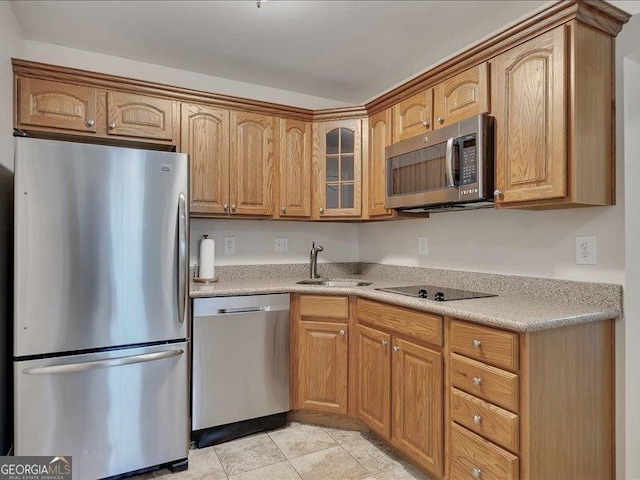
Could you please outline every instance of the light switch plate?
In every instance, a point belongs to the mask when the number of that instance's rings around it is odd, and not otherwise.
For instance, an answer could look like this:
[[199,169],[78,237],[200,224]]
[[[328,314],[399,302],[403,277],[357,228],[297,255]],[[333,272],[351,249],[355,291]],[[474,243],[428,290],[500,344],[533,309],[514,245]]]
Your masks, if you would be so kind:
[[275,241],[275,251],[278,252],[287,252],[288,250],[288,238],[286,237],[282,237],[280,238],[276,238]]
[[420,236],[422,237],[418,237],[418,255],[419,255],[423,256],[428,255],[428,240],[426,236]]
[[227,255],[232,255],[236,254],[236,238],[234,237],[224,237],[224,253]]
[[575,236],[576,264],[585,265],[594,265],[597,263],[596,246],[596,236]]

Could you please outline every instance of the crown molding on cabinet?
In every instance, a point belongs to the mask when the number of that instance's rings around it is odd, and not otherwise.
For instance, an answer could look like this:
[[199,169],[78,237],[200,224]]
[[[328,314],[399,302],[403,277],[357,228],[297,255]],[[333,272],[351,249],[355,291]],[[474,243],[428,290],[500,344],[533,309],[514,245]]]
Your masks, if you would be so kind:
[[561,0],[544,11],[540,12],[472,47],[367,103],[366,108],[370,116],[375,114],[414,95],[444,80],[490,59],[526,41],[574,19],[589,26],[602,31],[614,37],[621,31],[623,25],[628,22],[630,15],[622,10],[602,0]]
[[362,106],[357,106],[353,107],[348,107],[332,109],[317,110],[313,112],[313,120],[318,121],[341,120],[362,118],[368,116],[367,110]]

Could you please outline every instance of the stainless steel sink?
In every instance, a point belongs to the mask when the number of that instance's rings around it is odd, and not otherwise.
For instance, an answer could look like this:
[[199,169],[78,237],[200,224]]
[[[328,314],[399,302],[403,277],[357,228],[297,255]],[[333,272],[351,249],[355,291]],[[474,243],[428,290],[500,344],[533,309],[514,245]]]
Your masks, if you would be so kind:
[[352,287],[367,286],[372,284],[372,282],[369,282],[352,279],[328,279],[321,278],[317,279],[308,279],[296,282],[297,284],[310,285],[320,286],[337,287]]

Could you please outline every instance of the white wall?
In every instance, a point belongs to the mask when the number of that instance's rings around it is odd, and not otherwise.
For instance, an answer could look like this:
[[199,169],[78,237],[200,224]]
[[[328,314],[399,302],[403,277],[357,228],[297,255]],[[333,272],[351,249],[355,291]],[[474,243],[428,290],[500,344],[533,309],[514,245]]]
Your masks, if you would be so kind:
[[11,57],[22,57],[24,44],[22,33],[9,2],[0,2],[0,164],[13,171],[13,140],[12,136],[13,126],[13,76],[11,62]]
[[111,74],[209,92],[236,96],[278,103],[305,108],[314,109],[336,108],[347,105],[345,103],[295,92],[196,73],[139,61],[56,45],[26,40],[24,44],[24,59]]
[[[318,263],[343,262],[358,262],[357,224],[289,222],[193,219],[191,223],[191,243],[190,247],[191,265],[197,264],[198,243],[203,233],[216,240],[216,265],[251,264],[284,263],[308,263],[312,240],[325,248],[318,258]],[[223,249],[223,237],[236,237],[236,255],[225,255]],[[275,252],[275,240],[279,237],[288,237],[289,252]]]

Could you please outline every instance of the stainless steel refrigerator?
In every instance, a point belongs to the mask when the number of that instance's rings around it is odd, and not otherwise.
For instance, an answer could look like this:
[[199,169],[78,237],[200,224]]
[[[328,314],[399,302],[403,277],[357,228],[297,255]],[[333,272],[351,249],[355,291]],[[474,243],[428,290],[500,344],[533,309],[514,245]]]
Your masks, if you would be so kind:
[[15,454],[73,456],[73,479],[88,480],[109,477],[158,465],[181,467],[188,456],[189,432],[188,325],[188,161],[186,155],[162,152],[26,138],[16,138],[14,205],[14,327],[13,349]]

